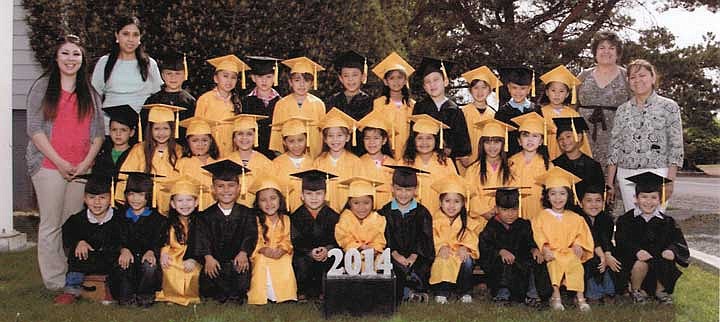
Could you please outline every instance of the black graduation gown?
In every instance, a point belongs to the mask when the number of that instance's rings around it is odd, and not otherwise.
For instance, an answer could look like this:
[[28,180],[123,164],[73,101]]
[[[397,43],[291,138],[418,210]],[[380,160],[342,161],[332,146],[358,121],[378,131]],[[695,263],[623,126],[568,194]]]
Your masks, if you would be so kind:
[[118,157],[117,162],[113,162],[112,153],[113,143],[109,136],[106,136],[102,146],[97,155],[95,159],[95,162],[92,168],[92,173],[117,173],[121,167],[128,155],[132,147],[132,144]]
[[[496,295],[499,289],[506,288],[510,290],[512,300],[517,302],[524,300],[528,287],[529,278],[536,264],[532,258],[531,250],[538,247],[533,238],[531,223],[524,219],[518,218],[506,228],[497,218],[491,218],[481,233],[479,238],[480,262],[481,267],[488,275],[487,281],[493,295]],[[511,265],[504,264],[498,252],[504,248],[515,256],[515,262]]]
[[[593,221],[592,221],[590,216],[581,211],[580,212],[581,216],[584,218],[590,229],[594,241],[595,247],[601,247],[604,252],[610,252],[615,254],[612,239],[614,228],[614,223],[612,217],[605,211],[598,214]],[[599,257],[595,254],[593,249],[593,257],[589,260],[583,263],[585,274],[585,279],[594,278],[599,283],[601,282],[603,273],[600,273],[597,267],[600,263]]]
[[[530,107],[523,112],[513,107],[507,102],[499,107],[498,111],[495,114],[495,119],[504,122],[517,128],[519,126],[511,120],[512,118],[526,114],[535,111],[540,113],[540,108],[536,104],[531,102]],[[522,150],[518,141],[519,137],[519,131],[510,131],[508,134],[508,143],[509,147],[508,156],[509,157]]]
[[455,158],[465,156],[471,154],[471,146],[469,134],[464,114],[454,101],[449,99],[442,104],[439,111],[433,100],[429,98],[425,98],[415,104],[413,111],[413,115],[423,114],[427,114],[441,121],[451,128],[444,132],[445,147],[451,148],[451,158]]
[[269,119],[257,120],[258,126],[258,140],[259,146],[255,149],[271,160],[273,160],[276,156],[276,152],[269,150],[269,144],[271,129],[270,125],[272,122],[275,105],[281,97],[277,96],[268,102],[267,107],[264,102],[256,96],[245,95],[241,99],[242,108],[244,113],[267,116]]
[[[365,92],[361,91],[354,96],[348,101],[346,96],[343,91],[333,94],[325,100],[326,111],[328,111],[335,107],[347,114],[357,121],[361,119],[371,112],[373,108],[373,98]],[[362,137],[361,133],[358,129],[356,134],[357,138],[357,146],[349,148],[355,155],[360,156],[365,153],[362,143]]]
[[[178,92],[167,92],[163,89],[153,94],[146,99],[145,104],[166,104],[185,108],[187,110],[180,111],[179,115],[180,121],[194,116],[197,99],[184,89]],[[179,136],[177,140],[178,143],[184,146],[186,143],[185,135],[186,129],[180,126],[179,131]],[[144,130],[147,123],[147,117],[150,110],[144,109],[141,112],[142,121]]]
[[580,157],[574,160],[569,159],[565,153],[552,161],[554,165],[564,168],[582,179],[582,181],[576,184],[576,190],[578,194],[578,198],[585,191],[586,187],[593,185],[601,187],[605,187],[605,179],[602,167],[599,162],[586,155],[581,153]]
[[[121,238],[123,230],[122,225],[122,220],[119,215],[118,211],[114,209],[113,217],[108,221],[102,224],[98,224],[90,223],[87,216],[87,209],[86,208],[73,215],[66,221],[62,227],[63,244],[68,254],[68,272],[75,272],[103,274],[108,274],[116,262],[119,255]],[[81,260],[74,256],[75,249],[80,241],[86,241],[94,250],[89,252],[87,260]]]
[[[653,217],[647,222],[640,216],[635,216],[633,208],[617,219],[615,233],[616,251],[622,264],[621,279],[617,289],[625,289],[621,287],[627,285],[634,262],[637,261],[636,253],[640,250],[646,250],[653,258],[648,261],[649,270],[641,287],[649,294],[655,294],[656,281],[660,281],[666,292],[670,293],[674,291],[675,284],[681,273],[675,264],[687,267],[689,258],[689,250],[683,234],[679,227],[673,218],[661,213],[662,218]],[[675,255],[674,261],[669,261],[662,258],[661,253],[666,249],[671,250]]]
[[335,239],[335,227],[339,219],[339,215],[328,206],[324,206],[318,213],[314,219],[305,206],[301,206],[290,216],[291,224],[291,238],[294,250],[293,257],[293,268],[295,273],[298,289],[298,293],[308,296],[317,296],[321,293],[322,277],[330,267],[333,261],[318,262],[312,259],[311,254],[312,249],[319,247],[326,247],[328,250],[339,247]]

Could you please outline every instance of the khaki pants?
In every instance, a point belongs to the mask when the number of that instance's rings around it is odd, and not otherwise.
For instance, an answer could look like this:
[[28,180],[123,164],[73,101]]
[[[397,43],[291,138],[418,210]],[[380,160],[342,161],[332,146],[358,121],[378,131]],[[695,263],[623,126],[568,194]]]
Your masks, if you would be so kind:
[[47,289],[54,290],[62,289],[65,284],[65,275],[67,271],[67,258],[63,249],[62,226],[69,217],[83,209],[84,183],[72,182],[65,181],[57,170],[41,168],[31,179],[37,196],[40,218],[38,237],[38,262],[44,284]]

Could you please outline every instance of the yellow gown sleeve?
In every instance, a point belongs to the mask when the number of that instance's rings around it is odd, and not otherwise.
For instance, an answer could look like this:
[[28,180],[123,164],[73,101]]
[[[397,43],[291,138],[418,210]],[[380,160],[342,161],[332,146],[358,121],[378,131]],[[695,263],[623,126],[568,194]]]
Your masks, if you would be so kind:
[[352,230],[359,228],[351,222],[355,219],[350,217],[355,215],[346,210],[342,214],[335,228],[335,237],[338,244],[341,248],[345,251],[352,248],[357,248],[361,245],[354,234]]
[[381,252],[385,249],[387,242],[384,234],[386,226],[386,219],[382,216],[375,212],[371,213],[374,218],[371,227],[367,227],[368,229],[372,229],[374,235],[368,244],[371,247],[377,252]]

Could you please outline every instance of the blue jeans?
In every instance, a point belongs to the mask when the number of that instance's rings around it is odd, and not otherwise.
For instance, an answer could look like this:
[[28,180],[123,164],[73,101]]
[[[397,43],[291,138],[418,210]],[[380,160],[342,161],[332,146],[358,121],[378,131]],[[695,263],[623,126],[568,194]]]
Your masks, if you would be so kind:
[[599,300],[605,296],[615,296],[615,287],[612,279],[609,270],[607,270],[603,273],[600,284],[594,278],[590,278],[586,280],[586,286],[585,295],[588,299],[595,300]]
[[83,281],[84,281],[85,273],[79,272],[74,272],[70,271],[72,272],[67,272],[65,280],[64,292],[78,296],[81,294],[81,290]]
[[473,286],[473,267],[474,263],[472,258],[468,258],[468,259],[462,262],[458,275],[456,283],[442,282],[434,285],[435,295],[448,297],[453,290],[459,295],[464,295],[469,293]]

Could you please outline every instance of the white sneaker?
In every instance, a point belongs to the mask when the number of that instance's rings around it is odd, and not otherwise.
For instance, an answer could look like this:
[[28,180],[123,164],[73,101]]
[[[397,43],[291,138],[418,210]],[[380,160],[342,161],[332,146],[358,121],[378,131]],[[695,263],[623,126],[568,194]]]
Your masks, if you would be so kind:
[[435,296],[435,299],[436,303],[441,304],[447,304],[448,302],[448,301],[446,296]]
[[565,309],[561,301],[561,298],[551,298],[550,301],[550,306],[553,310],[560,311],[564,311]]
[[461,303],[472,303],[473,300],[471,295],[467,294],[466,294],[462,296],[460,300],[461,300]]

